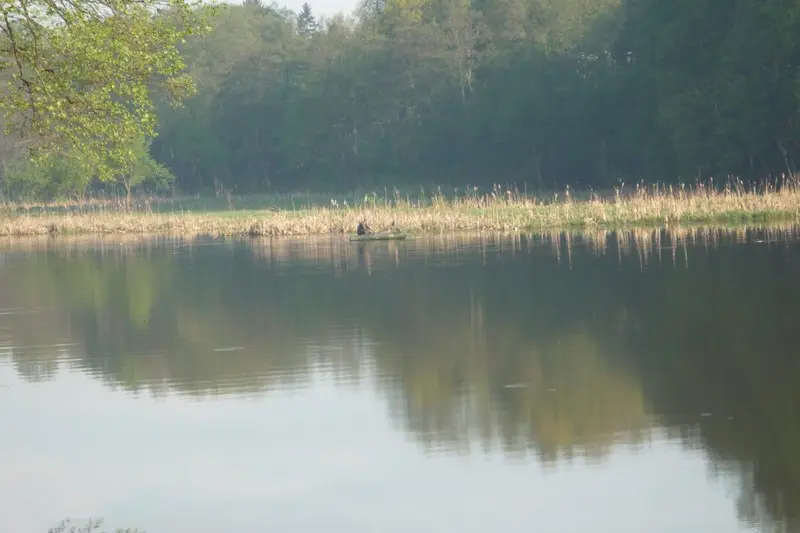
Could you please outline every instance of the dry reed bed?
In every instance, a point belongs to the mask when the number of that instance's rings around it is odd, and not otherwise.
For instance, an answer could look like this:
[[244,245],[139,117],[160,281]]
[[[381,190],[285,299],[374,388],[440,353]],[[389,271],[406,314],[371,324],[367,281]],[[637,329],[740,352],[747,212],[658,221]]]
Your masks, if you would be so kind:
[[14,236],[56,234],[142,234],[235,236],[239,235],[262,236],[338,234],[353,232],[358,221],[365,218],[376,231],[386,231],[393,227],[407,233],[422,233],[470,230],[543,232],[560,229],[600,230],[633,227],[666,227],[696,224],[724,224],[740,222],[800,222],[800,186],[785,186],[780,191],[752,192],[727,189],[723,192],[712,192],[701,187],[689,191],[656,189],[649,191],[640,188],[631,196],[583,201],[572,201],[569,196],[546,203],[526,197],[498,194],[452,200],[436,199],[430,204],[421,207],[407,201],[367,202],[357,207],[320,207],[302,210],[235,212],[211,214],[177,213],[163,214],[114,210],[81,214],[7,214],[0,216],[0,236]]

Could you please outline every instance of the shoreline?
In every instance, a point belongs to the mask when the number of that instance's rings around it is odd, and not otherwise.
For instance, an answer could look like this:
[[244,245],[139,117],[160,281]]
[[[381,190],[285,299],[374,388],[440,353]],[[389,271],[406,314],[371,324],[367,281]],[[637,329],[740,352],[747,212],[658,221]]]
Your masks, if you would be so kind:
[[400,200],[349,207],[325,206],[301,209],[235,210],[196,213],[189,211],[160,213],[119,209],[92,210],[85,212],[23,214],[0,212],[0,236],[139,234],[182,236],[286,236],[354,234],[359,220],[366,220],[375,232],[399,231],[409,236],[458,231],[544,232],[570,230],[614,230],[681,227],[701,225],[719,226],[800,222],[800,188],[791,187],[764,193],[732,191],[718,192],[699,191],[672,193],[642,192],[632,196],[610,199],[573,200],[569,199],[547,203],[524,197],[483,197],[434,201],[426,206]]

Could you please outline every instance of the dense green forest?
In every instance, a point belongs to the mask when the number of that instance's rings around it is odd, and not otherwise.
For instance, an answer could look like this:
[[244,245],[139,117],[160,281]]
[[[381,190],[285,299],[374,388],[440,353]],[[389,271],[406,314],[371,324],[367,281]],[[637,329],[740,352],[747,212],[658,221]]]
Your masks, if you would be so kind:
[[339,17],[317,22],[311,6],[299,14],[250,2],[224,11],[211,37],[189,43],[184,53],[201,91],[183,110],[160,112],[160,134],[153,144],[153,156],[174,171],[180,189],[192,191],[222,186],[243,192],[280,188],[352,188],[356,186],[445,183],[453,185],[515,183],[521,187],[601,187],[638,180],[691,181],[697,178],[761,178],[793,172],[800,152],[798,118],[800,99],[800,5],[791,0],[669,0],[364,0],[351,19]]
[[352,15],[317,18],[308,3],[300,13],[252,0],[219,10],[209,36],[190,37],[181,50],[199,91],[180,108],[157,103],[158,133],[149,149],[153,159],[171,171],[178,191],[211,193],[226,190],[241,193],[298,190],[350,190],[357,187],[515,184],[521,189],[601,188],[638,181],[690,182],[713,177],[719,183],[731,175],[747,180],[794,173],[800,154],[800,4],[792,0],[363,0]]

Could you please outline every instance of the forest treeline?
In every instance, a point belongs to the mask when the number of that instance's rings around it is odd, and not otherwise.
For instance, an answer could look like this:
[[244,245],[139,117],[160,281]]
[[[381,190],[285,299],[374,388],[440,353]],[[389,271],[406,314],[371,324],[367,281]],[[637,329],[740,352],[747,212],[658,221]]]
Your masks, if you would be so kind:
[[190,38],[181,49],[199,91],[179,109],[158,102],[158,134],[148,148],[163,177],[174,175],[174,186],[183,192],[260,192],[302,190],[351,190],[357,187],[514,184],[522,189],[604,188],[637,181],[691,182],[697,179],[759,179],[794,173],[800,156],[800,5],[790,0],[363,0],[352,15],[318,19],[308,4],[299,12],[247,0],[241,5],[228,5],[215,16],[210,35]]
[[180,189],[190,191],[225,187],[242,192],[298,188],[349,189],[359,186],[446,183],[453,185],[515,183],[520,187],[608,187],[623,181],[685,181],[732,176],[757,179],[794,172],[800,153],[800,64],[800,5],[793,1],[591,0],[363,0],[353,17],[317,21],[308,5],[300,14],[248,1],[222,12],[210,37],[190,43],[184,53],[201,90],[183,109],[160,111],[160,132],[151,149],[154,157],[173,171]]

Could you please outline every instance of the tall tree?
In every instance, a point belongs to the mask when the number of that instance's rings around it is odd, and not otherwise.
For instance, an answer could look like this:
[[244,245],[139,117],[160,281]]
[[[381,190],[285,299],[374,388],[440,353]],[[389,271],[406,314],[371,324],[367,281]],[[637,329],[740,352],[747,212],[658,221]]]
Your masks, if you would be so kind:
[[317,32],[318,28],[316,19],[312,12],[311,6],[306,1],[302,6],[301,10],[297,17],[297,25],[298,31],[303,37],[308,37]]
[[3,56],[0,95],[0,109],[5,115],[7,131],[28,134],[30,145],[45,153],[68,150],[91,162],[101,178],[111,178],[113,165],[124,165],[131,157],[124,144],[140,135],[152,135],[156,123],[153,95],[163,91],[176,103],[192,93],[193,84],[184,71],[184,64],[176,46],[186,38],[204,30],[204,11],[195,9],[200,4],[192,0],[20,0],[2,3],[0,7],[0,52]]

